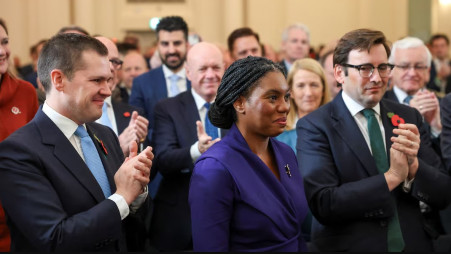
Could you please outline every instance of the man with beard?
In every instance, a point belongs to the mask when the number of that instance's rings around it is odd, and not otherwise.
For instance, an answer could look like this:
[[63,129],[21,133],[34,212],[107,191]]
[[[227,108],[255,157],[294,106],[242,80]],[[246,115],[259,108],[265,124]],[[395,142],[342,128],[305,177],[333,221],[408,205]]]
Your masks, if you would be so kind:
[[220,130],[212,125],[206,117],[210,103],[214,101],[224,70],[224,64],[221,51],[213,43],[201,42],[194,45],[189,51],[186,66],[186,74],[192,84],[192,88],[174,97],[162,100],[155,105],[155,124],[153,140],[155,147],[158,169],[163,176],[160,187],[154,201],[154,209],[150,227],[151,245],[160,251],[181,251],[192,250],[191,219],[188,201],[189,184],[195,160],[225,134],[224,130]]
[[172,97],[190,88],[190,83],[186,78],[184,64],[188,47],[188,27],[185,21],[180,16],[169,16],[161,19],[156,29],[158,48],[158,52],[163,64],[160,68],[153,69],[137,77],[133,80],[132,91],[129,100],[129,104],[144,109],[146,117],[149,120],[148,139],[150,143],[154,126],[154,114],[153,110],[156,103],[163,98]]

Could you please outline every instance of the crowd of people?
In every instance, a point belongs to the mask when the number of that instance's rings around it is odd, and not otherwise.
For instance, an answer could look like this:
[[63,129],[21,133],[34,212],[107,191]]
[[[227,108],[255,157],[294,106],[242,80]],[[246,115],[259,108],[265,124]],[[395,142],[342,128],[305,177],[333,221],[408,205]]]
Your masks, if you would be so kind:
[[271,46],[260,41],[259,33],[248,27],[237,28],[228,35],[227,48],[202,40],[200,36],[189,32],[187,23],[181,16],[168,16],[161,19],[156,28],[156,46],[151,55],[142,55],[137,37],[128,36],[119,42],[76,26],[63,27],[51,38],[41,40],[30,48],[31,65],[21,66],[17,58],[11,66],[8,30],[5,21],[0,19],[0,251],[266,251],[293,252],[318,251],[451,251],[451,125],[451,67],[448,36],[436,33],[426,44],[419,38],[407,36],[390,44],[382,31],[367,29],[352,30],[317,52],[312,50],[309,27],[298,23],[287,26],[281,36],[281,54],[276,53]]

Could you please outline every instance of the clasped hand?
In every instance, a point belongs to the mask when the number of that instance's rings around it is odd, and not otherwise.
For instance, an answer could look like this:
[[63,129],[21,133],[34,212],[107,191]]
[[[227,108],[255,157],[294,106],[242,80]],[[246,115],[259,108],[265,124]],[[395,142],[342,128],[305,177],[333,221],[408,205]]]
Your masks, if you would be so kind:
[[389,173],[397,177],[400,183],[406,179],[410,179],[414,178],[418,169],[418,159],[417,157],[421,139],[418,129],[415,124],[400,124],[397,129],[394,129],[393,132],[396,136],[391,137],[391,140],[393,143],[390,150],[390,166]]
[[145,186],[149,183],[150,178],[150,170],[152,165],[152,161],[154,157],[152,152],[152,148],[149,146],[145,149],[139,154],[137,154],[137,144],[135,141],[130,147],[129,155],[116,173],[114,177],[117,189],[116,193],[122,196],[126,201],[129,205],[142,193]]

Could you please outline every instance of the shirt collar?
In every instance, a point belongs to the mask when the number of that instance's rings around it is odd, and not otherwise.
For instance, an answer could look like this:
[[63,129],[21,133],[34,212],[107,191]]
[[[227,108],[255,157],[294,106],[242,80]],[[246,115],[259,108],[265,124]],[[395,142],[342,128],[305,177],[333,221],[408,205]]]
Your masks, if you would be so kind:
[[[361,110],[365,109],[362,105],[357,102],[348,95],[347,95],[345,91],[343,89],[342,96],[343,100],[346,106],[350,112],[353,117],[357,115]],[[380,103],[378,103],[375,107],[371,108],[376,112],[376,114],[380,115]]]
[[62,115],[49,106],[45,101],[43,105],[42,111],[48,116],[63,133],[68,139],[72,136],[78,127],[78,124],[73,121],[70,119]]
[[162,65],[162,67],[165,78],[169,78],[171,75],[175,74],[183,79],[187,79],[186,78],[185,68],[181,68],[181,70],[179,72],[175,73],[170,70],[166,65]]
[[204,108],[204,105],[206,102],[201,96],[194,91],[194,89],[191,89],[191,92],[196,104],[197,109],[200,110],[201,110],[203,106]]
[[404,100],[408,95],[407,93],[399,88],[395,85],[393,88],[393,90],[399,102],[402,103],[404,102]]

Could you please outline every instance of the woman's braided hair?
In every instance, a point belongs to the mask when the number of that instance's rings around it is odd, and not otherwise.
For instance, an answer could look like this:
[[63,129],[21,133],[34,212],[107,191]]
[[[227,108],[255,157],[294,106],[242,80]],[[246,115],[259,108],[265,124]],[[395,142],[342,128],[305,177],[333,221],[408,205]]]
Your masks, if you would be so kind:
[[261,57],[248,56],[248,57],[238,60],[231,64],[225,72],[217,92],[217,95],[215,100],[208,112],[208,115],[211,123],[217,127],[225,129],[229,129],[236,120],[237,118],[233,103],[241,96],[247,97],[252,87],[267,73],[272,71],[281,72],[286,78],[286,74],[282,66],[268,59]]

